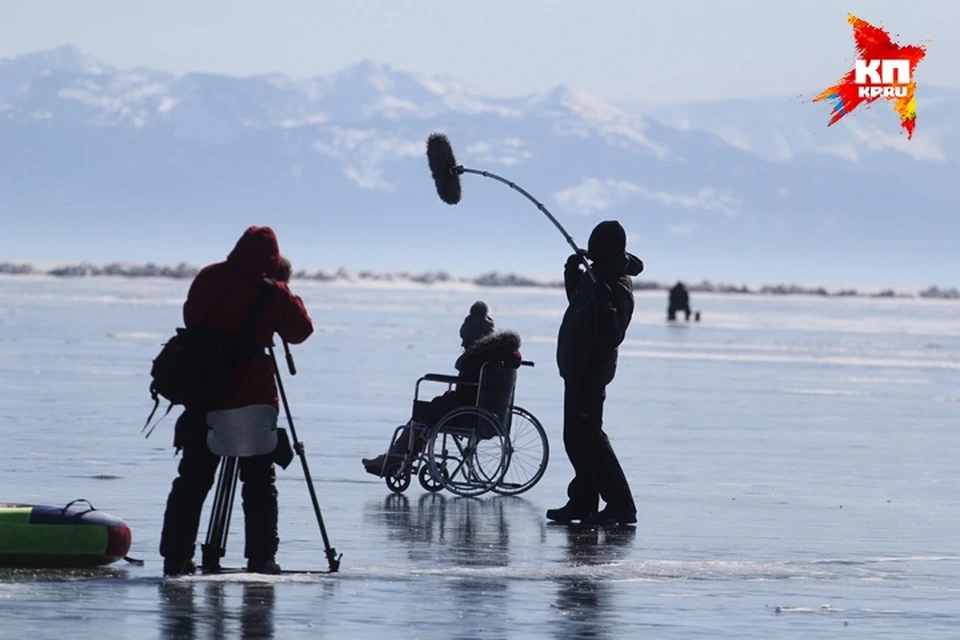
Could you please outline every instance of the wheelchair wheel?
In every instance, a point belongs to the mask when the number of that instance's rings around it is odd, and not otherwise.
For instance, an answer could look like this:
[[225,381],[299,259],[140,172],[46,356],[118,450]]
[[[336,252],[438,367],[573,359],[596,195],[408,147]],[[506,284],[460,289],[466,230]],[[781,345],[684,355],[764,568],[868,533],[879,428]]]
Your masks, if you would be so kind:
[[435,478],[431,472],[428,464],[423,464],[420,468],[419,474],[418,476],[421,487],[427,491],[433,493],[437,492],[443,489],[444,487],[443,483]]
[[445,489],[457,495],[470,497],[480,495],[493,489],[502,479],[509,460],[509,440],[500,422],[493,413],[476,407],[465,407],[451,412],[445,416],[431,429],[426,450],[428,467],[432,478],[439,481]]
[[391,491],[398,494],[404,492],[409,486],[411,482],[411,475],[408,468],[405,471],[401,465],[394,465],[387,469],[384,479],[387,486]]
[[542,477],[546,469],[549,457],[549,444],[544,428],[534,415],[519,407],[513,406],[510,427],[510,454],[506,471],[501,481],[493,488],[494,492],[503,495],[518,495],[532,488]]

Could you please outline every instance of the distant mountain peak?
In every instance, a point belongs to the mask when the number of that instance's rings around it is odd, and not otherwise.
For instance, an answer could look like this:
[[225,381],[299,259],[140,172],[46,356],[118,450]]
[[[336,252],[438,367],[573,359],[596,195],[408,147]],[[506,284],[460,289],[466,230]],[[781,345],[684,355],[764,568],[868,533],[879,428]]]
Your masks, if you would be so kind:
[[364,59],[358,62],[348,65],[323,77],[335,84],[360,82],[371,85],[380,90],[386,90],[392,84],[399,80],[409,79],[413,78],[413,74],[400,70],[385,63],[378,62],[368,59]]
[[362,73],[395,73],[400,71],[387,63],[380,62],[367,58],[365,58],[344,68],[343,71],[350,71]]
[[88,54],[75,44],[68,43],[54,48],[23,54],[9,59],[13,62],[19,62],[40,68],[53,69],[73,73],[97,75],[109,71],[116,70],[112,66]]
[[528,101],[529,105],[545,111],[561,110],[593,122],[602,122],[619,121],[638,118],[617,106],[584,92],[562,84],[533,95]]

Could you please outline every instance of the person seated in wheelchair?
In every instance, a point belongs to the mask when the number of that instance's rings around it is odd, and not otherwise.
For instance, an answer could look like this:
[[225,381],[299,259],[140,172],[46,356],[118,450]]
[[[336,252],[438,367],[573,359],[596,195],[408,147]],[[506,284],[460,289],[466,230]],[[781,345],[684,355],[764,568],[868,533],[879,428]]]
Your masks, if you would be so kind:
[[482,301],[477,301],[472,306],[460,329],[463,351],[455,363],[460,384],[456,384],[454,388],[428,402],[422,401],[415,402],[412,416],[403,432],[396,439],[388,453],[372,458],[362,458],[362,464],[368,473],[381,477],[391,465],[386,463],[388,457],[398,463],[406,453],[419,454],[424,444],[425,428],[414,429],[415,433],[410,432],[414,425],[432,426],[448,413],[460,407],[473,406],[477,399],[477,387],[482,367],[488,363],[495,363],[509,369],[519,369],[522,359],[520,351],[521,341],[519,334],[510,330],[495,330],[495,324],[488,314],[488,306]]

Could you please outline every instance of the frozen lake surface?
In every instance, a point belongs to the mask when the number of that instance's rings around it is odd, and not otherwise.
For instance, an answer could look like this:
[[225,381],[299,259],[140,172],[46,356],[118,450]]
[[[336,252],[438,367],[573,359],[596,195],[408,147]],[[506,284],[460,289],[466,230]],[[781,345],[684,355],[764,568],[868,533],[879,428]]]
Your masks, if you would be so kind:
[[[543,511],[563,504],[571,472],[561,442],[561,384],[554,361],[555,336],[565,302],[561,290],[402,288],[293,282],[307,304],[318,331],[294,352],[300,373],[284,380],[333,546],[344,556],[339,574],[267,577],[207,576],[164,580],[157,550],[164,503],[178,462],[171,449],[173,414],[145,441],[139,432],[152,403],[147,394],[149,363],[176,325],[189,281],[95,278],[73,280],[22,276],[0,278],[0,427],[3,433],[0,501],[61,505],[78,497],[128,521],[135,536],[131,555],[146,560],[142,567],[119,563],[95,572],[0,572],[0,638],[198,638],[570,638],[958,638],[960,630],[960,303],[934,300],[836,299],[693,294],[704,322],[667,326],[664,292],[637,293],[637,309],[606,404],[606,428],[627,472],[640,513],[636,529],[607,531],[548,525]],[[407,419],[415,380],[425,372],[450,373],[459,351],[458,329],[470,303],[485,299],[499,328],[517,329],[524,341],[523,356],[538,365],[520,372],[516,401],[537,416],[550,434],[552,457],[543,481],[522,496],[466,498],[424,492],[416,482],[401,496],[362,470],[360,459],[385,450],[394,427]],[[299,461],[279,473],[281,546],[278,561],[286,568],[328,568]],[[225,565],[242,564],[242,514],[237,503]]]

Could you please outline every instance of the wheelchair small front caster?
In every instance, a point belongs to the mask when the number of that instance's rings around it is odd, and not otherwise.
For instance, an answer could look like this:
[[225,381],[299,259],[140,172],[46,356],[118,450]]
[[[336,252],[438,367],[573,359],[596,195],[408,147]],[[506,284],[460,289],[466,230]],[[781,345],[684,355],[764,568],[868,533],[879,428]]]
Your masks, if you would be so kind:
[[434,477],[430,470],[428,465],[425,464],[420,467],[419,476],[418,476],[421,487],[427,491],[433,493],[438,492],[444,488],[444,484]]
[[388,488],[395,493],[403,493],[409,486],[411,482],[411,476],[409,471],[402,471],[401,466],[397,465],[388,469],[385,476],[385,481]]

